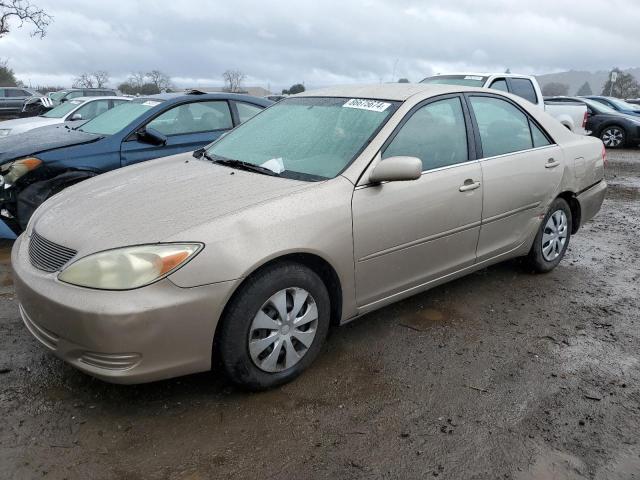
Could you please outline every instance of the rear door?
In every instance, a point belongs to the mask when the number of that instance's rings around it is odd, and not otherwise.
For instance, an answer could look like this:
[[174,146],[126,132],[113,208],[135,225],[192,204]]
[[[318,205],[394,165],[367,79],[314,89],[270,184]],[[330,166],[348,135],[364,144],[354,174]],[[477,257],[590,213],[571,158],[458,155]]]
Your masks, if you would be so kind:
[[479,134],[477,149],[481,154],[481,163],[483,179],[483,199],[482,222],[478,244],[477,255],[479,262],[492,257],[509,252],[521,246],[539,224],[540,216],[554,197],[563,174],[563,153],[546,132],[520,107],[504,97],[475,93],[466,95],[472,112],[476,130]]
[[358,305],[365,308],[383,299],[421,286],[432,280],[473,264],[475,260],[482,206],[482,175],[479,163],[475,158],[469,115],[461,96],[455,95],[426,101],[410,112],[381,151],[382,162],[390,156],[412,156],[422,159],[423,173],[419,180],[357,186],[352,201],[355,258],[356,262],[356,293]]
[[148,122],[140,128],[148,128],[153,129],[167,136],[167,145],[153,145],[140,141],[135,133],[122,143],[121,156],[122,166],[146,160],[195,150],[211,142],[233,127],[233,122],[229,103],[224,100],[214,100],[185,103],[171,107]]

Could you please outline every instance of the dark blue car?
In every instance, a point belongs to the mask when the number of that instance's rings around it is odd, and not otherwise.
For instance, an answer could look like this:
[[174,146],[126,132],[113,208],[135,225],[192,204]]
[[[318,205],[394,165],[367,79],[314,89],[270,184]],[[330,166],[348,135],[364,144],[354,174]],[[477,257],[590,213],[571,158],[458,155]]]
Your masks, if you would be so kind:
[[632,104],[618,98],[602,96],[597,96],[593,95],[583,97],[599,102],[621,113],[627,114],[629,115],[640,116],[640,105]]
[[259,112],[274,102],[253,96],[225,93],[205,94],[196,90],[185,94],[164,94],[135,99],[110,110],[77,128],[65,126],[47,127],[0,139],[0,238],[15,238],[25,227],[33,211],[48,198],[66,187],[98,174],[143,161],[198,149]]

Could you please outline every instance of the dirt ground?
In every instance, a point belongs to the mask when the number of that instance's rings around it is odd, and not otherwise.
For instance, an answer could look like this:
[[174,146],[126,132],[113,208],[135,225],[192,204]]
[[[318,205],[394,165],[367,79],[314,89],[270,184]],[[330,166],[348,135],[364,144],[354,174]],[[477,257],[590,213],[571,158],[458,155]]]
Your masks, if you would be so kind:
[[237,390],[213,372],[140,386],[113,386],[82,374],[46,352],[27,331],[18,316],[8,262],[10,245],[0,248],[0,477],[14,479],[52,478],[85,479],[374,479],[417,478],[546,480],[551,479],[631,479],[640,477],[640,151],[609,152],[609,193],[600,215],[573,238],[567,255],[557,270],[547,275],[531,275],[518,260],[498,265],[389,307],[332,332],[323,354],[311,369],[294,383],[266,393],[248,394]]

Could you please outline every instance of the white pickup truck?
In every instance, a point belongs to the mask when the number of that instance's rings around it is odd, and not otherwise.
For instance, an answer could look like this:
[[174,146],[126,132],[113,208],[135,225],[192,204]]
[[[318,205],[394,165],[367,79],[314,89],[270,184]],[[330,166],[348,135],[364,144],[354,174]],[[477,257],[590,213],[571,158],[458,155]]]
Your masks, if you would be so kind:
[[529,101],[543,109],[571,131],[577,134],[584,135],[588,133],[585,129],[587,118],[587,111],[586,106],[581,104],[556,102],[550,103],[545,103],[537,80],[532,76],[504,73],[458,73],[454,74],[438,75],[423,79],[420,83],[458,85],[472,87],[481,87],[505,91],[521,97]]

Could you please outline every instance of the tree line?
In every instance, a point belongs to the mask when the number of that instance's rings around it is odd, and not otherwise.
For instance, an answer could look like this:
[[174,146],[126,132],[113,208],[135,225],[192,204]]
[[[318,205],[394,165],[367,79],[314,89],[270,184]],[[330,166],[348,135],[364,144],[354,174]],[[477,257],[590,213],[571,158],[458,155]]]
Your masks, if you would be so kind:
[[[636,98],[640,97],[640,84],[636,78],[630,73],[623,72],[619,68],[615,68],[609,72],[608,79],[599,95],[616,97],[624,99],[627,98]],[[549,82],[542,87],[543,96],[565,96],[569,95],[569,85],[561,82]],[[576,92],[577,96],[593,95],[594,93],[589,82],[585,82]],[[618,75],[616,81],[612,83],[611,79],[614,72]]]

